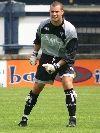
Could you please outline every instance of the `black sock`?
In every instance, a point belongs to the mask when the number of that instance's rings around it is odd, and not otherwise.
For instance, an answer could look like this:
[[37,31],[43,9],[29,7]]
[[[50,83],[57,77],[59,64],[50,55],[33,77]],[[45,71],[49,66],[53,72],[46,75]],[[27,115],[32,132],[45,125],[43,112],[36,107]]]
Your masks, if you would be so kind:
[[35,105],[37,101],[37,99],[39,95],[34,94],[32,91],[32,89],[26,99],[26,103],[24,111],[24,115],[29,115],[32,109]]
[[76,114],[76,98],[75,94],[76,94],[74,90],[73,89],[72,87],[71,89],[69,89],[64,91],[66,95],[66,105],[68,109],[69,115],[70,116],[75,116]]

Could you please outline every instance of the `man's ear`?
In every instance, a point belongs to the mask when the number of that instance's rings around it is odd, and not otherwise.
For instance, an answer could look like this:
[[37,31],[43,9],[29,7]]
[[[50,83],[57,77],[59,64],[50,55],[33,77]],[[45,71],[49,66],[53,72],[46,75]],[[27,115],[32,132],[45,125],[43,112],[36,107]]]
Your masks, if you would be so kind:
[[62,16],[64,14],[64,10],[62,10]]

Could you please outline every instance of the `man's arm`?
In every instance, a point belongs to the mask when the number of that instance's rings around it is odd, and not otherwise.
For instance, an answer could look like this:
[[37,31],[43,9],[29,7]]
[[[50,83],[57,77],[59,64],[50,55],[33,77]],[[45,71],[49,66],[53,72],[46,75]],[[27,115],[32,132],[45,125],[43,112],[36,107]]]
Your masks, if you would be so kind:
[[41,45],[37,44],[35,44],[34,46],[34,50],[35,52],[36,50],[37,54],[40,49]]
[[66,48],[66,52],[63,58],[56,64],[54,63],[55,64],[50,64],[46,63],[48,64],[44,64],[41,66],[45,67],[46,71],[50,74],[54,73],[54,72],[62,66],[67,63],[74,63],[75,59],[76,53],[78,46],[77,38],[75,38],[71,40],[68,44]]
[[41,45],[37,44],[35,44],[34,47],[33,53],[30,58],[30,64],[34,66],[35,65],[37,64],[37,58],[38,52],[40,49]]
[[34,41],[33,40],[34,45],[35,43],[33,53],[30,58],[30,64],[34,66],[35,65],[37,64],[37,59],[38,51],[40,50],[41,44],[41,35],[40,26],[39,26],[36,33],[36,37]]
[[68,62],[74,62],[75,60],[76,52],[78,47],[78,43],[76,38],[73,39],[69,42],[67,46],[65,55],[64,55],[63,59],[58,62],[59,65],[62,66]]
[[57,63],[61,66],[60,67],[64,65],[65,63],[66,65],[66,61],[62,60],[61,60]]
[[71,40],[70,41],[67,45],[66,50],[66,52],[62,59],[63,60],[67,63],[74,63],[76,55],[76,54],[78,47],[78,43],[77,38],[74,38]]

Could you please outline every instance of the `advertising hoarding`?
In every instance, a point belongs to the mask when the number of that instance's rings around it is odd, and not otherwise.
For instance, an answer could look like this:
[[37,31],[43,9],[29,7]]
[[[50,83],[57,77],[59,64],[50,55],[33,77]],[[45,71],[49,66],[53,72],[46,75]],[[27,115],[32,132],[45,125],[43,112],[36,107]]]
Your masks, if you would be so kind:
[[7,87],[7,62],[5,61],[0,61],[0,87]]
[[[32,87],[34,83],[34,78],[36,71],[38,63],[37,64],[36,66],[31,66],[29,62],[29,60],[8,60],[7,63],[7,87]],[[96,86],[100,85],[100,60],[77,60],[75,63],[75,72],[74,77],[75,75],[74,82],[74,86]],[[55,80],[53,85],[56,86],[62,86],[61,80],[59,76],[58,74]]]

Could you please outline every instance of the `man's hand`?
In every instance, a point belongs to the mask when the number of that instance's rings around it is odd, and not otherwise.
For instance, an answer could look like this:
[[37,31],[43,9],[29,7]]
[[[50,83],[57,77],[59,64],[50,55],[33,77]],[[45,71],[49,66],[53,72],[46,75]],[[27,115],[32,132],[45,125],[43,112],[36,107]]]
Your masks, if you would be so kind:
[[30,64],[34,66],[35,65],[37,64],[37,54],[38,54],[35,50],[30,58]]
[[37,64],[36,57],[35,56],[31,56],[30,59],[30,64],[34,66],[35,65]]
[[53,65],[51,64],[47,64],[49,63],[41,65],[46,69],[46,70],[49,74],[53,74],[60,66],[57,62],[57,64],[54,63]]

